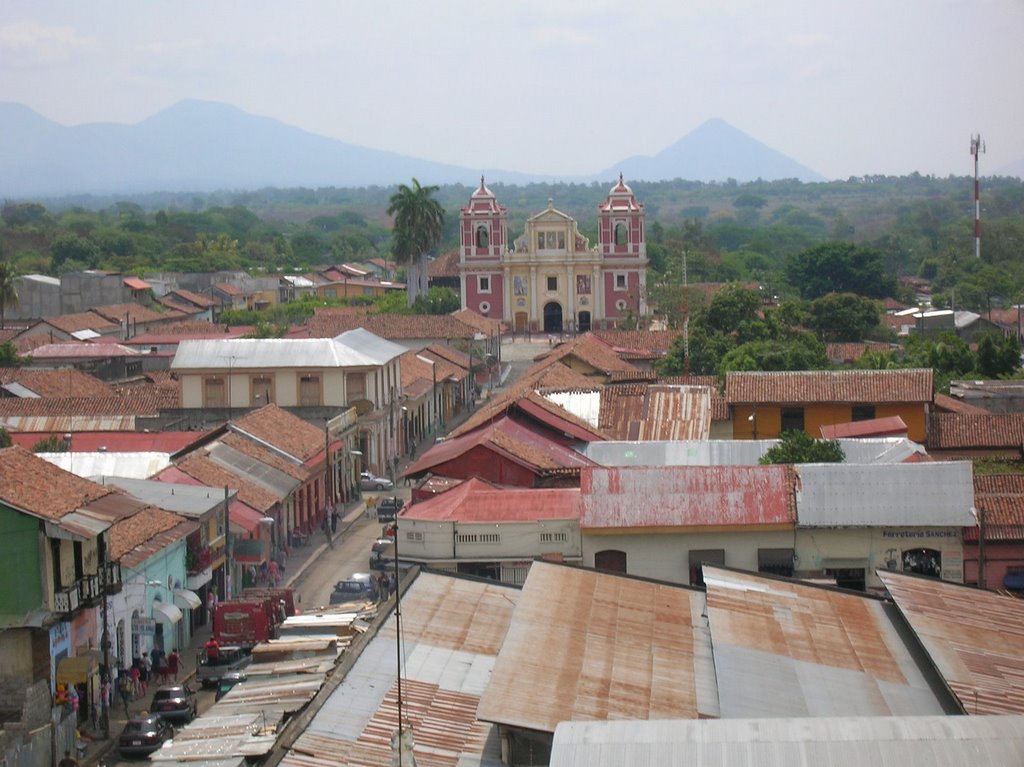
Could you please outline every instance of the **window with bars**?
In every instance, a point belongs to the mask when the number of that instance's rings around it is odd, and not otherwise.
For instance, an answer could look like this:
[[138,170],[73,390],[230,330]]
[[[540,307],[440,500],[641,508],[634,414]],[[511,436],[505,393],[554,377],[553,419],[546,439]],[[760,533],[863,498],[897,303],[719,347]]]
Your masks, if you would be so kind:
[[567,542],[567,533],[563,532],[548,532],[539,534],[541,543]]
[[421,532],[407,531],[406,536],[406,540],[409,542],[423,542],[423,533]]

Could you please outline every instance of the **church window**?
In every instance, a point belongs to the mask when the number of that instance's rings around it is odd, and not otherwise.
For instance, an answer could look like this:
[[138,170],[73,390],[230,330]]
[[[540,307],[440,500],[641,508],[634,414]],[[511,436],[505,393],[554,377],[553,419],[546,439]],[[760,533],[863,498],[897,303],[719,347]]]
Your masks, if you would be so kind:
[[547,291],[558,291],[558,280],[557,276],[547,276]]
[[490,280],[490,276],[478,276],[478,292],[483,293],[491,293]]
[[628,228],[626,222],[616,222],[614,230],[615,245],[624,245],[628,244]]
[[625,290],[627,287],[627,275],[624,273],[615,273],[615,290]]
[[565,249],[565,232],[558,232],[558,249],[564,251]]

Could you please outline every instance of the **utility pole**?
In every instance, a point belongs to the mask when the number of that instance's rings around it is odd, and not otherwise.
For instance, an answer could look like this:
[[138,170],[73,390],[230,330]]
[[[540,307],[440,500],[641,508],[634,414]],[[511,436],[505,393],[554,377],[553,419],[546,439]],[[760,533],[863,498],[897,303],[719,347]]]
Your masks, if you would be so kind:
[[985,550],[986,532],[985,511],[983,507],[977,508],[977,515],[979,526],[978,565],[978,571],[977,584],[980,589],[987,588],[985,570]]
[[974,186],[975,220],[974,234],[975,244],[975,255],[979,260],[981,256],[980,246],[981,242],[980,203],[979,162],[979,155],[985,153],[986,149],[985,145],[981,138],[980,134],[971,136],[970,151],[974,159]]
[[684,376],[688,378],[690,374],[690,358],[688,338],[689,312],[687,268],[687,251],[685,247],[682,252],[682,272],[683,310],[684,314],[683,327],[684,359]]

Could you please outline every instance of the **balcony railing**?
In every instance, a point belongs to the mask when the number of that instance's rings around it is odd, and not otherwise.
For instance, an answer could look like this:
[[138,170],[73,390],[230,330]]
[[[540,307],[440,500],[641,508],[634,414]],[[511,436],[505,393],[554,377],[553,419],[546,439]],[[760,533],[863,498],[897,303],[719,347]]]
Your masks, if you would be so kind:
[[121,590],[122,584],[122,578],[120,562],[106,562],[106,585],[107,593],[117,593]]
[[75,586],[59,591],[54,594],[54,612],[64,614],[70,614],[80,606],[79,589],[77,583]]
[[84,576],[77,581],[77,585],[79,593],[79,603],[85,605],[99,598],[101,594],[101,591],[98,576]]

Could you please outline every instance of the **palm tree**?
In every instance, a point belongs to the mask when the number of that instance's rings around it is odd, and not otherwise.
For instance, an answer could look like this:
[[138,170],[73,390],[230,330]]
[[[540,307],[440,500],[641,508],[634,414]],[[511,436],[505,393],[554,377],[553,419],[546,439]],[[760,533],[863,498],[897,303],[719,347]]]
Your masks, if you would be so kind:
[[18,296],[15,283],[16,273],[13,265],[6,261],[0,261],[0,328],[5,327],[5,312],[8,305],[15,306],[18,304]]
[[398,191],[389,200],[388,215],[394,216],[393,253],[397,262],[407,266],[407,299],[410,308],[419,294],[426,293],[424,256],[440,242],[444,218],[444,209],[432,196],[438,190],[438,186],[421,186],[417,179],[413,178],[411,187],[404,184],[399,185]]

